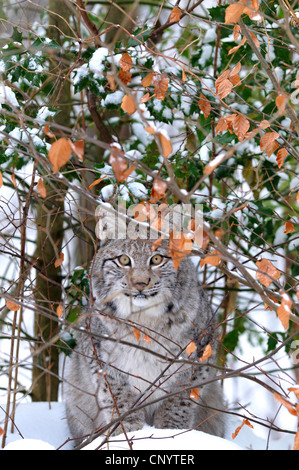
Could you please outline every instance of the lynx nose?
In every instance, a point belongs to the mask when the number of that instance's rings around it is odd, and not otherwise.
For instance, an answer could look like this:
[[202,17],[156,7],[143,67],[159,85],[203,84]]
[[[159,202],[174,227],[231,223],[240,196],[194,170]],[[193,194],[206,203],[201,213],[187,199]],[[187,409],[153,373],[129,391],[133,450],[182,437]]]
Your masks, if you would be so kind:
[[148,283],[142,282],[135,282],[134,286],[135,286],[137,290],[141,291],[145,289],[147,287]]

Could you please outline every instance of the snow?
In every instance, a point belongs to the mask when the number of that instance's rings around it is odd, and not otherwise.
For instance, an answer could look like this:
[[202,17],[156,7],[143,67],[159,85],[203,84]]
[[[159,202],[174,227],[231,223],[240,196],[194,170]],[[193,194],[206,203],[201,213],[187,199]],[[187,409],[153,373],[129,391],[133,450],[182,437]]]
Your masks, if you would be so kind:
[[[190,450],[244,450],[249,449],[258,450],[267,449],[267,439],[261,437],[247,426],[243,426],[236,438],[232,440],[232,434],[242,422],[242,418],[230,418],[226,438],[220,438],[196,430],[158,429],[145,425],[143,429],[126,433],[133,445],[133,450],[181,451]],[[73,446],[65,415],[65,410],[63,402],[54,402],[50,404],[41,402],[19,404],[16,409],[16,413],[14,421],[15,426],[14,433],[10,429],[10,422],[4,450],[72,450]],[[279,439],[269,440],[269,450],[281,450],[292,449],[294,438],[292,434]],[[121,434],[110,439],[108,446],[109,450],[128,450],[128,444],[125,435]],[[101,443],[103,438],[99,437],[87,445],[81,450],[96,450]],[[0,426],[3,428],[5,403],[0,406]],[[102,448],[107,450],[107,444]]]
[[9,87],[4,85],[0,83],[0,106],[4,103],[18,108],[19,106],[19,104],[15,96],[15,94]]

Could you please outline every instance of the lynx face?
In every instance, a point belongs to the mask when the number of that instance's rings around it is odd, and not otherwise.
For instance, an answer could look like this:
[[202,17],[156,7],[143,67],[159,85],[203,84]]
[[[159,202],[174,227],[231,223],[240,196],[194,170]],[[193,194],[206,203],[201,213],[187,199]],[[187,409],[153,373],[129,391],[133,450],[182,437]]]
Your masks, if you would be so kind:
[[97,256],[93,276],[93,284],[97,294],[97,300],[109,302],[110,306],[116,310],[118,316],[127,318],[132,314],[141,312],[145,315],[156,316],[171,308],[173,294],[177,279],[171,258],[166,247],[160,246],[154,251],[152,251],[153,242],[149,240],[127,240],[118,242],[111,242],[99,251]]

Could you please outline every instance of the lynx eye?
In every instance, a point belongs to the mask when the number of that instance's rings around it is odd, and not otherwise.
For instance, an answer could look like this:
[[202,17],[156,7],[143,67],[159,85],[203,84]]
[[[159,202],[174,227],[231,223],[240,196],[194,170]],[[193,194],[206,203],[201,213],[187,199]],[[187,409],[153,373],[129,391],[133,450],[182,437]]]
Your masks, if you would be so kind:
[[125,255],[121,255],[118,259],[121,265],[126,266],[127,266],[131,265],[131,261],[129,257],[130,256]]
[[157,254],[155,255],[151,258],[150,263],[154,265],[159,265],[163,261],[163,257],[161,255]]

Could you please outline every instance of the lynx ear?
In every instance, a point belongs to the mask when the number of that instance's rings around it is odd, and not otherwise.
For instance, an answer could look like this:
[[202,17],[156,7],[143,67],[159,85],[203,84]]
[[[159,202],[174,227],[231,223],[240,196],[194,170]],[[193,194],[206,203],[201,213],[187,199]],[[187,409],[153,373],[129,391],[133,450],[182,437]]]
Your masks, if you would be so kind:
[[126,233],[126,223],[124,219],[120,217],[120,216],[110,203],[100,203],[95,212],[97,222],[96,227],[96,236],[104,245],[107,241],[120,238],[124,238],[123,233]]

